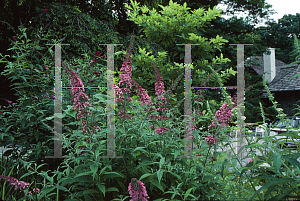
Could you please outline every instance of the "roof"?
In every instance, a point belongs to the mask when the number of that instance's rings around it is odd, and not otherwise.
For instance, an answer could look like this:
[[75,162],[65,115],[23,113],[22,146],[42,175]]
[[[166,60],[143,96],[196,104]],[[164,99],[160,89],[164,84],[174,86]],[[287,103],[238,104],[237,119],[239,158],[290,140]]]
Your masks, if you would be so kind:
[[[300,73],[300,68],[298,68],[299,64],[293,64],[293,65],[282,67],[279,73],[278,74],[277,72],[275,77],[269,85],[268,87],[270,91],[274,92],[283,91],[293,91],[300,90],[300,76],[297,76],[292,79],[290,81],[290,78],[299,73]],[[262,92],[266,92],[265,88]]]
[[[300,90],[300,76],[297,76],[290,81],[290,83],[288,83],[290,79],[291,78],[295,75],[299,73],[300,73],[300,67],[298,68],[299,64],[288,65],[283,62],[279,60],[275,59],[276,76],[275,77],[268,86],[268,87],[271,92],[288,91],[295,91]],[[252,67],[259,75],[263,75],[264,69],[264,67],[263,56],[252,56],[245,61],[245,65]],[[265,88],[262,92],[266,92]]]
[[[253,68],[259,75],[263,75],[264,71],[264,61],[263,56],[250,56],[250,58],[246,59],[245,64],[245,66],[249,66]],[[282,66],[286,66],[287,64],[279,60],[275,59],[275,63],[276,73],[279,72]]]

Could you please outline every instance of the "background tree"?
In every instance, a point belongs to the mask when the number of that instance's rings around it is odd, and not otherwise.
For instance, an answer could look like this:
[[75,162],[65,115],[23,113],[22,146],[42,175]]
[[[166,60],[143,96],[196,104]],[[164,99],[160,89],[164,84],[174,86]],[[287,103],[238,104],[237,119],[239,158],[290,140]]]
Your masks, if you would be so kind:
[[267,26],[265,27],[259,27],[254,31],[261,36],[262,40],[262,44],[265,46],[276,48],[275,50],[276,54],[276,59],[280,60],[288,64],[289,63],[294,62],[296,56],[293,52],[293,42],[294,44],[293,34],[296,34],[297,38],[299,38],[299,26],[300,14],[296,12],[296,15],[285,15],[280,19],[276,22],[274,21],[266,22]]

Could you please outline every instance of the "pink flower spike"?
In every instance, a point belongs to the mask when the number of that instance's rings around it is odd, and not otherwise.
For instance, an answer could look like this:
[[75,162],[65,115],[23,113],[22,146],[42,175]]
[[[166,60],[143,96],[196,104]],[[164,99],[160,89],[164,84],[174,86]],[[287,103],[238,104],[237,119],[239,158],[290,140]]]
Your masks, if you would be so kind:
[[0,178],[4,180],[5,180],[10,183],[11,186],[15,186],[14,189],[14,190],[18,190],[19,186],[20,188],[20,193],[23,189],[24,190],[31,184],[23,181],[19,181],[15,178],[2,175],[0,175]]
[[35,188],[34,187],[33,192],[39,193],[40,191],[40,189],[39,188]]
[[48,14],[49,10],[50,9],[44,9],[44,13],[42,14]]
[[104,55],[101,57],[105,58],[105,55]]
[[15,41],[16,41],[18,40],[14,37],[11,38]]
[[96,61],[96,59],[92,59],[92,61]]
[[132,177],[131,182],[128,187],[128,189],[130,196],[132,199],[129,201],[146,201],[150,198],[149,197],[147,193],[146,189],[143,183],[135,178],[133,178]]
[[206,140],[207,143],[211,146],[217,143],[217,140],[214,136],[208,135],[205,140]]
[[43,67],[47,70],[50,69],[46,66]]

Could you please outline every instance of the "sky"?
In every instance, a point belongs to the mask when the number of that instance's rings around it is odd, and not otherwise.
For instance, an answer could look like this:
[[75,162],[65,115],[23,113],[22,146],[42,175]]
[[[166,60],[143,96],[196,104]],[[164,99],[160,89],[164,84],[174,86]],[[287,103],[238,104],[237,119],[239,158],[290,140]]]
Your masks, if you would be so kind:
[[297,0],[266,0],[267,3],[272,5],[273,9],[279,14],[274,14],[269,18],[273,18],[277,23],[277,20],[281,18],[286,14],[288,15],[289,14],[295,15],[296,13],[300,13],[299,7],[297,3],[299,3],[299,1]]

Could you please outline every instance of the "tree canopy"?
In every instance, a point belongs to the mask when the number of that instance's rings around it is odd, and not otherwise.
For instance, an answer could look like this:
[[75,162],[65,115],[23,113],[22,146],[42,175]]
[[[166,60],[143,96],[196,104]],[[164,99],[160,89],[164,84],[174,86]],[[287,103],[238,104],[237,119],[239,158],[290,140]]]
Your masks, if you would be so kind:
[[[46,27],[50,30],[54,28],[51,33],[59,32],[57,35],[59,39],[68,39],[74,44],[87,43],[88,41],[96,44],[98,39],[92,39],[88,38],[83,34],[94,34],[87,29],[81,33],[77,33],[69,25],[73,23],[83,27],[91,26],[93,20],[97,21],[101,24],[93,26],[104,26],[109,29],[113,30],[115,39],[121,42],[126,50],[126,39],[130,33],[134,33],[140,39],[136,41],[139,47],[135,49],[137,58],[144,56],[150,61],[154,55],[157,62],[162,62],[158,65],[164,65],[168,62],[184,63],[184,47],[175,46],[175,43],[185,43],[190,42],[194,43],[201,42],[203,48],[192,47],[192,59],[197,62],[194,66],[201,66],[205,60],[212,62],[212,58],[220,57],[222,51],[223,59],[228,58],[232,60],[215,67],[217,71],[218,67],[223,72],[231,68],[236,69],[236,47],[227,45],[230,43],[253,43],[254,45],[245,49],[245,56],[261,55],[270,44],[271,38],[265,39],[266,33],[263,31],[256,31],[253,25],[258,22],[258,18],[265,17],[272,13],[271,6],[267,4],[265,0],[237,1],[238,0],[206,0],[202,1],[190,0],[183,1],[179,0],[174,0],[174,6],[177,2],[177,8],[191,8],[183,10],[182,14],[176,11],[174,16],[167,16],[167,10],[163,11],[169,6],[169,0],[139,0],[136,2],[144,6],[144,12],[147,6],[150,14],[154,8],[158,11],[155,14],[158,18],[161,11],[166,18],[174,20],[173,26],[168,26],[169,22],[162,18],[159,24],[155,23],[145,22],[140,23],[131,19],[128,9],[125,5],[132,7],[131,1],[127,0],[65,0],[59,1],[43,0],[28,1],[30,0],[12,1],[5,0],[0,2],[2,10],[1,14],[1,24],[6,26],[8,29],[3,29],[0,35],[2,41],[1,52],[5,54],[13,36],[17,33],[18,27],[21,23],[36,30],[41,26]],[[51,8],[52,2],[58,2],[62,5],[69,5],[69,8],[73,8],[74,15],[64,11],[53,10],[53,15],[49,18],[43,19],[45,23],[44,25],[38,23],[38,19],[43,16],[44,10]],[[215,16],[214,20],[210,15],[206,16],[208,23],[201,23],[201,26],[193,26],[198,22],[191,19],[197,15],[204,17],[198,13],[191,12],[198,9],[204,14],[205,9]],[[221,14],[231,14],[240,11],[249,12],[249,18],[243,19],[234,17],[227,20],[221,17]],[[225,85],[236,86],[236,75],[233,74],[229,77],[224,75]],[[209,69],[198,71],[198,77],[193,78],[193,82],[197,84],[197,79],[201,79],[209,75]],[[218,10],[213,8],[221,3],[227,6],[225,10],[216,15]],[[84,15],[89,15],[91,24],[85,24],[80,18]],[[142,20],[142,16],[146,14],[141,10],[136,13],[137,19]],[[164,36],[166,40],[162,40],[155,36],[156,32]],[[78,34],[79,38],[75,39],[67,38],[71,34],[73,38],[73,33]],[[206,85],[212,85],[217,82],[213,77]],[[210,44],[221,45],[212,50],[208,48]],[[58,22],[66,22],[69,30],[64,30],[65,25]],[[82,49],[90,49],[90,45],[84,45]],[[147,37],[142,37],[142,31],[146,31]],[[136,65],[145,65],[136,60]],[[165,77],[166,79],[168,72],[164,71]],[[147,23],[151,26],[144,29]],[[215,91],[210,94],[216,97]],[[167,52],[159,57],[159,53]],[[181,17],[183,16],[190,16],[186,19]],[[222,40],[229,42],[221,44]],[[179,65],[175,69],[184,67]],[[149,77],[143,81],[153,79]],[[116,66],[121,64],[116,61]],[[0,94],[4,97],[8,94]],[[249,86],[246,80],[246,87]],[[153,55],[150,50],[154,50]],[[150,82],[146,82],[150,87]],[[90,53],[95,50],[89,50]],[[272,31],[276,31],[275,27]],[[258,75],[250,75],[254,77]]]

